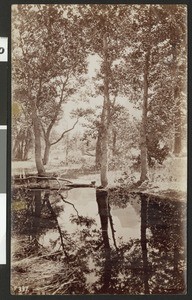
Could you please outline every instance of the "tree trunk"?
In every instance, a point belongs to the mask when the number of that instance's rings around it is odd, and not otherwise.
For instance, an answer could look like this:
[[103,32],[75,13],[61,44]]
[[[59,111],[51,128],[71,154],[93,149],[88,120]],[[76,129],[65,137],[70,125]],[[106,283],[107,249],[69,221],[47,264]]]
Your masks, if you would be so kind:
[[51,145],[49,141],[47,140],[45,140],[45,147],[43,161],[43,165],[47,165],[49,161],[49,157]]
[[43,164],[41,153],[42,149],[41,148],[41,131],[40,122],[36,112],[35,110],[33,113],[33,127],[35,139],[35,159],[37,171],[39,176],[41,176],[45,175],[45,170]]
[[15,141],[12,153],[13,159],[14,160],[19,160],[20,152],[20,142],[18,136]]
[[23,160],[22,153],[22,147],[23,133],[23,129],[20,129],[18,134],[17,135],[15,139],[15,143],[13,149],[13,159],[18,160]]
[[174,136],[174,149],[173,153],[177,156],[181,153],[182,147],[182,137],[181,120],[181,116],[180,109],[181,108],[177,107],[177,112],[175,114],[175,122],[174,126],[175,131]]
[[[182,145],[182,134],[181,117],[181,108],[180,93],[179,89],[175,84],[174,87],[174,93],[173,91],[174,97],[175,108],[174,123],[174,148],[173,153],[177,156],[181,153]],[[176,70],[174,72],[175,74],[175,79],[176,77]],[[176,66],[175,65],[175,70],[176,68]]]
[[101,166],[100,173],[101,183],[102,187],[106,187],[108,184],[108,151],[108,133],[106,128],[104,128],[102,132],[101,152]]
[[175,110],[174,121],[174,148],[173,152],[176,156],[180,154],[181,150],[182,133],[181,122],[181,107],[180,94],[180,90],[177,83],[178,72],[177,69],[177,57],[178,53],[177,48],[177,44],[172,43],[173,63],[173,93]]
[[105,188],[108,184],[108,138],[109,132],[110,116],[109,118],[110,113],[110,109],[109,88],[109,72],[108,53],[107,36],[108,35],[104,34],[103,39],[103,44],[104,64],[104,99],[102,112],[101,119],[101,168],[100,172],[101,184]]
[[98,134],[96,145],[95,164],[96,170],[100,170],[101,168],[101,131],[99,127]]
[[23,160],[26,160],[24,161],[28,160],[28,156],[30,148],[31,148],[32,142],[32,133],[30,128],[28,128],[27,131],[25,141],[25,145],[23,155]]
[[140,141],[141,161],[141,172],[140,181],[142,181],[142,182],[148,179],[148,160],[147,141],[147,119],[148,99],[148,78],[149,60],[149,56],[150,54],[148,49],[147,52],[145,56],[144,69],[144,79],[143,77],[144,83],[143,103],[142,108],[142,117],[140,135]]
[[28,155],[31,145],[32,138],[31,137],[31,131],[29,127],[26,131],[26,129],[20,129],[20,130],[15,140],[15,143],[13,149],[13,159],[18,160],[25,161],[28,159]]

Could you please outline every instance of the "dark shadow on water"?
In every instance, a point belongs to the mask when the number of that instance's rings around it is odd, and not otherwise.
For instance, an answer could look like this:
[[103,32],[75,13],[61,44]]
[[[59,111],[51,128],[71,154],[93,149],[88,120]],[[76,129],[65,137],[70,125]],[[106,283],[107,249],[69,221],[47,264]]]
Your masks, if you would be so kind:
[[[186,207],[184,203],[176,201],[160,200],[154,197],[139,196],[135,198],[129,196],[123,197],[123,206],[121,200],[104,190],[92,191],[86,201],[79,192],[79,199],[73,199],[72,191],[59,193],[39,190],[33,191],[14,188],[12,202],[12,238],[17,244],[13,250],[13,261],[19,262],[28,257],[36,257],[48,263],[54,260],[61,271],[51,274],[49,285],[45,290],[45,294],[128,294],[132,295],[141,294],[183,294],[186,290],[185,274],[186,262],[185,240],[186,218]],[[132,237],[127,238],[129,227],[124,226],[129,223],[117,221],[126,209],[126,218],[131,220],[134,210],[139,219],[133,227]],[[86,212],[83,208],[87,201],[87,205],[91,202],[94,217]],[[34,288],[38,295],[38,284],[41,285],[41,273]],[[119,208],[119,215],[114,215],[115,208]],[[81,199],[84,203],[81,208]]]

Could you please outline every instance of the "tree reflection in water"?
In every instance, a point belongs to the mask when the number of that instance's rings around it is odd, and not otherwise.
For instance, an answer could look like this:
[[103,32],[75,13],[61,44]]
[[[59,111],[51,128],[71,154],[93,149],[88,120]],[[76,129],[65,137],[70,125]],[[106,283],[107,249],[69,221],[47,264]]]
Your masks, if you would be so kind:
[[101,279],[101,285],[102,283],[100,290],[96,291],[99,293],[104,293],[108,292],[109,294],[109,288],[111,280],[112,261],[111,258],[111,250],[109,241],[108,228],[108,223],[110,212],[109,210],[108,195],[107,191],[103,190],[97,190],[96,197],[101,224],[102,235],[103,239],[104,249],[104,265],[102,274]]
[[[148,198],[142,194],[140,198],[140,238],[130,238],[127,243],[122,236],[117,236],[115,229],[116,225],[111,207],[121,207],[121,201],[116,201],[104,190],[96,190],[96,200],[101,228],[97,226],[97,220],[80,213],[74,203],[66,200],[67,196],[64,192],[59,194],[41,190],[29,191],[22,189],[15,189],[13,194],[12,215],[12,239],[16,240],[21,247],[13,249],[13,262],[20,263],[23,259],[35,257],[40,261],[48,264],[53,260],[58,267],[56,272],[52,271],[46,286],[43,286],[43,277],[40,272],[33,289],[37,295],[41,289],[47,294],[171,294],[185,293],[185,251],[184,247],[185,211],[185,204],[175,201],[161,201],[154,197]],[[65,210],[66,206],[70,206],[74,212],[68,220]],[[62,214],[73,230],[69,231],[60,218]],[[123,207],[131,200],[128,196],[124,201]],[[16,272],[21,272],[18,267]]]

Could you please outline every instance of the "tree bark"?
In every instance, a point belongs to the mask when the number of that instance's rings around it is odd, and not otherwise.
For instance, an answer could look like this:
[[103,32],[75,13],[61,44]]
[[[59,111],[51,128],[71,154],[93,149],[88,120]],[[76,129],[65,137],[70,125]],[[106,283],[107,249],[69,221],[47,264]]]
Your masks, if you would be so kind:
[[100,173],[101,183],[102,187],[106,187],[108,184],[108,131],[105,127],[102,131],[102,135],[101,150],[101,164]]
[[32,133],[30,128],[28,128],[27,131],[25,141],[25,145],[23,153],[23,159],[24,161],[28,160],[28,156],[30,148],[31,148],[32,142]]
[[23,133],[23,129],[20,129],[15,139],[15,143],[13,149],[13,158],[16,160],[23,160],[22,149]]
[[151,20],[152,10],[151,12],[152,7],[153,6],[149,5],[148,24],[147,34],[146,39],[146,45],[145,52],[144,65],[143,84],[144,82],[143,91],[143,97],[142,114],[142,118],[140,134],[140,141],[141,161],[141,170],[140,181],[142,182],[146,180],[148,180],[148,157],[147,136],[147,120],[148,104],[148,100],[149,80],[149,64],[150,60],[151,44],[150,45],[151,39]]
[[28,155],[31,145],[31,140],[32,142],[31,136],[31,132],[30,128],[26,129],[20,129],[20,130],[15,139],[15,141],[13,149],[13,159],[17,160],[24,161],[28,160]]
[[47,140],[45,140],[45,147],[43,161],[43,165],[47,165],[49,161],[49,157],[51,145],[49,141]]
[[181,116],[180,107],[177,107],[176,110],[175,117],[174,132],[175,130],[174,137],[174,148],[173,153],[177,156],[181,153],[182,147],[182,135],[181,120]]
[[98,134],[98,135],[96,143],[95,163],[96,170],[100,170],[101,168],[101,131],[99,127]]
[[172,42],[172,46],[173,64],[172,68],[173,82],[173,100],[175,108],[174,121],[174,147],[173,152],[176,156],[180,154],[181,150],[182,133],[181,118],[181,105],[180,96],[181,92],[180,88],[178,84],[178,66],[177,62],[178,52],[178,42],[176,42],[173,38]]
[[109,70],[108,55],[107,34],[105,33],[103,37],[103,46],[104,66],[104,99],[102,112],[101,117],[101,168],[100,172],[101,184],[105,188],[108,184],[108,140],[109,130],[110,119],[109,117],[110,113],[110,109],[109,88]]
[[180,91],[178,86],[177,85],[177,67],[176,62],[177,56],[176,45],[174,45],[172,46],[173,50],[173,82],[174,80],[173,88],[173,93],[175,109],[174,122],[174,148],[173,153],[177,156],[180,154],[181,150],[182,135],[181,118],[181,102],[179,98],[180,98]]
[[41,128],[39,119],[37,115],[37,113],[34,109],[33,114],[33,127],[35,139],[35,159],[37,171],[39,176],[41,176],[45,175],[45,170],[43,164],[41,153],[42,150],[41,145]]
[[142,182],[148,179],[148,165],[147,136],[147,119],[148,99],[148,79],[149,59],[150,53],[149,49],[148,49],[145,56],[144,69],[144,77],[143,75],[144,85],[143,101],[142,110],[142,117],[140,135],[140,143],[141,163],[141,170],[140,181]]

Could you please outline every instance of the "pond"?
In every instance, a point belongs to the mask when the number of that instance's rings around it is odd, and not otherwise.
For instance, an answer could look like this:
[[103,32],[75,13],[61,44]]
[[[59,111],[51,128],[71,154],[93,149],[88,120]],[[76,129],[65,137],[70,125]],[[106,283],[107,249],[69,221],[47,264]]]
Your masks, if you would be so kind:
[[125,193],[107,192],[103,190],[97,191],[93,188],[76,188],[64,191],[30,190],[19,188],[14,188],[12,206],[12,240],[11,244],[12,256],[12,265],[11,278],[12,294],[127,294],[131,295],[142,294],[181,294],[186,293],[186,204],[175,200],[161,199],[156,197]]

